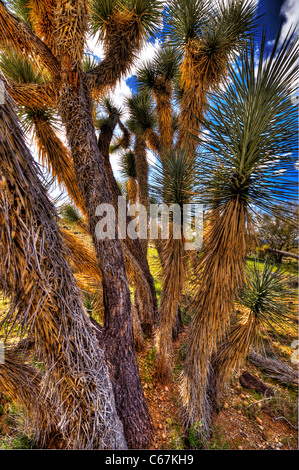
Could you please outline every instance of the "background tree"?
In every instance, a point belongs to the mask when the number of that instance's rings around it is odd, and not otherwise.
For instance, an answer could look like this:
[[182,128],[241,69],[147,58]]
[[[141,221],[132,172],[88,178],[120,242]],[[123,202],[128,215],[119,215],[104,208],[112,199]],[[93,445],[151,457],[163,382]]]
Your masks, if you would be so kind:
[[[0,283],[1,291],[11,300],[10,307],[6,320],[12,319],[21,326],[22,334],[26,333],[33,339],[36,356],[44,364],[46,371],[43,375],[38,371],[28,390],[22,388],[33,375],[32,367],[26,367],[16,355],[12,370],[7,370],[8,363],[0,370],[1,382],[5,382],[4,388],[13,398],[17,395],[29,416],[33,417],[41,441],[45,440],[48,430],[55,426],[62,434],[68,448],[126,448],[122,425],[117,415],[112,387],[104,357],[95,335],[95,331],[83,307],[81,295],[64,254],[68,254],[64,239],[57,226],[55,209],[50,202],[40,181],[41,175],[25,143],[24,138],[8,96],[6,96],[5,104],[0,106],[0,177],[1,189],[0,212],[0,232],[1,244]],[[53,408],[53,416],[47,414]],[[21,378],[22,366],[25,377]],[[49,417],[49,422],[45,422],[45,416]],[[33,397],[27,394],[33,390]],[[39,386],[39,396],[36,390]]]
[[[181,164],[181,175],[176,171],[169,172],[169,168],[178,163],[177,154],[173,149],[181,149],[184,155],[188,149],[190,160],[195,164],[193,156],[197,143],[192,137],[199,135],[201,121],[197,118],[203,116],[207,108],[207,93],[217,88],[226,75],[229,62],[233,56],[239,52],[255,26],[255,4],[251,1],[233,1],[214,4],[200,0],[180,0],[168,2],[165,15],[165,49],[157,53],[153,60],[137,71],[137,79],[141,96],[151,97],[158,120],[160,144],[155,149],[159,157],[159,162],[165,165],[168,158],[170,162],[164,175],[167,186],[182,187],[190,184],[190,176],[194,174],[194,168],[188,167],[189,175],[185,173]],[[162,340],[160,335],[170,338],[170,333],[174,327],[177,317],[174,313],[178,308],[178,299],[181,299],[184,274],[184,255],[175,242],[164,244],[162,239],[156,244],[165,276],[164,281],[165,292],[162,292],[163,306],[159,312],[159,324],[156,343],[159,351],[157,358],[157,374],[161,381],[169,380],[171,376],[171,354],[165,350],[172,348],[164,344],[171,340]],[[176,104],[172,99],[175,84],[179,90],[179,99]],[[177,122],[175,126],[174,111],[175,104],[179,110]],[[178,281],[174,289],[174,277]],[[168,191],[161,191],[164,196]],[[168,330],[165,335],[160,332]],[[170,183],[170,177],[175,178]],[[188,194],[184,198],[188,200]],[[171,246],[174,250],[171,254]]]
[[273,212],[273,215],[265,213],[260,213],[257,220],[257,235],[261,244],[265,245],[272,250],[274,250],[271,255],[281,264],[283,254],[278,252],[280,251],[290,252],[298,250],[298,205],[294,204],[279,204]]

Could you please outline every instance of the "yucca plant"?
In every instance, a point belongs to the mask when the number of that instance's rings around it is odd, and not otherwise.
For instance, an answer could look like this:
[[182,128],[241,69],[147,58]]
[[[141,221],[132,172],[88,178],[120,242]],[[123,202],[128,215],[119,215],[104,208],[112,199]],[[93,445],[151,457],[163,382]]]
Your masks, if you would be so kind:
[[[127,106],[130,113],[130,116],[127,122],[128,129],[135,135],[134,150],[136,166],[136,173],[138,184],[138,200],[146,209],[149,214],[149,190],[148,186],[149,170],[149,166],[147,156],[147,143],[151,144],[153,136],[155,136],[156,116],[154,112],[153,107],[148,95],[144,95],[138,93],[127,99]],[[141,241],[144,252],[146,255],[148,242],[146,239]]]
[[125,75],[129,70],[135,58],[136,52],[140,50],[145,38],[152,35],[158,30],[162,7],[159,1],[151,0],[124,0],[120,1],[114,0],[93,0],[91,3],[91,29],[94,35],[98,37],[103,42],[105,49],[105,58],[99,66],[91,70],[88,74],[88,80],[92,89],[96,88],[100,90],[113,86],[116,82],[118,77]]
[[270,259],[266,259],[261,270],[259,258],[255,257],[253,262],[247,262],[245,279],[238,297],[239,308],[243,312],[220,343],[212,360],[212,364],[215,380],[212,389],[212,403],[218,406],[223,389],[235,370],[243,365],[249,353],[250,349],[254,344],[258,349],[263,349],[264,337],[271,339],[268,332],[276,334],[292,324],[291,320],[295,318],[294,308],[289,304],[296,299],[295,291],[289,288],[288,284],[290,276],[282,266],[277,267]]
[[[93,119],[93,98],[102,94],[116,84],[130,68],[146,37],[156,31],[162,6],[155,0],[95,0],[91,2],[84,0],[66,0],[33,2],[27,1],[0,2],[0,45],[3,50],[10,49],[30,59],[36,67],[47,70],[47,83],[19,83],[9,78],[4,80],[8,91],[18,106],[24,106],[31,110],[47,108],[54,109],[66,138],[68,153],[74,168],[75,180],[86,212],[89,232],[92,236],[98,263],[102,276],[105,311],[105,325],[107,340],[105,354],[110,370],[118,413],[123,422],[128,446],[141,447],[149,444],[151,437],[151,422],[141,385],[134,351],[130,299],[130,295],[120,240],[98,240],[95,234],[95,228],[97,224],[96,207],[103,203],[112,203],[111,191],[105,175],[105,158],[99,147]],[[84,73],[83,68],[87,37],[93,32],[104,45],[105,57],[99,64]],[[40,130],[40,147],[45,155],[50,153],[51,145],[41,139],[49,136],[49,122],[43,114]],[[58,155],[61,149],[56,145],[52,156],[59,160]],[[69,173],[60,166],[61,181]],[[10,6],[18,14],[22,12],[21,16],[13,15]],[[102,14],[95,14],[97,8]]]
[[159,137],[156,131],[157,127],[157,116],[155,112],[154,107],[149,95],[138,92],[127,99],[126,103],[129,113],[129,117],[127,121],[127,128],[136,136],[142,138],[153,152],[157,152],[160,146]]
[[173,81],[177,73],[178,65],[177,54],[174,48],[164,44],[162,49],[157,52],[152,60],[146,63],[137,70],[137,80],[140,94],[152,94],[155,104],[155,109],[158,119],[159,133],[161,144],[169,150],[173,142],[174,133],[173,122],[172,118],[173,114],[172,100],[173,96]]
[[257,207],[271,213],[277,200],[288,200],[292,195],[292,185],[286,182],[277,171],[292,161],[292,152],[296,139],[296,111],[290,99],[296,77],[297,41],[289,34],[279,48],[280,34],[276,39],[273,49],[266,54],[266,41],[264,33],[257,61],[254,42],[229,69],[230,80],[223,91],[219,91],[206,119],[200,119],[202,126],[209,131],[208,139],[202,139],[200,156],[205,169],[201,176],[203,183],[203,200],[211,210],[211,222],[198,264],[198,286],[195,298],[194,316],[189,331],[189,344],[181,384],[181,391],[186,427],[202,420],[201,431],[209,430],[209,402],[207,394],[208,378],[211,356],[223,334],[229,326],[231,314],[234,310],[234,301],[236,290],[244,279],[244,267],[251,227],[251,210]]

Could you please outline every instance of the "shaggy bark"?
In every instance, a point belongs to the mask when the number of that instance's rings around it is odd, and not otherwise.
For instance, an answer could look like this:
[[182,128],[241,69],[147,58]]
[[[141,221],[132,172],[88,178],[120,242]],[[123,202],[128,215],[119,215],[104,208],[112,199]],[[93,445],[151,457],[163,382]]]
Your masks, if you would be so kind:
[[[139,239],[134,240],[128,237],[126,237],[122,242],[130,259],[128,262],[134,265],[133,270],[131,265],[130,271],[137,270],[146,281],[150,292],[151,300],[152,305],[145,315],[141,311],[141,305],[146,297],[142,294],[143,299],[139,299],[139,295],[137,292],[137,306],[141,318],[143,322],[143,329],[146,334],[151,334],[154,318],[158,310],[157,299],[153,277],[150,272],[148,263]],[[106,179],[109,183],[113,205],[116,211],[118,207],[118,197],[122,196],[121,192],[118,186],[114,176],[109,157],[109,147],[112,137],[114,129],[118,121],[116,115],[111,115],[109,124],[105,124],[99,137],[98,143],[100,151],[104,157],[104,163],[106,175]],[[127,214],[126,219],[126,226],[132,221],[131,217]],[[138,308],[138,304],[140,304],[140,308]]]
[[[150,333],[152,327],[154,316],[154,307],[151,295],[142,295],[147,292],[138,284],[138,278],[135,274],[136,268],[142,278],[142,284],[147,282],[139,265],[130,255],[125,251],[129,244],[127,238],[122,241],[122,247],[124,251],[124,256],[127,276],[135,291],[135,306],[132,305],[132,314],[135,348],[139,351],[143,348],[144,342],[140,319],[145,317],[144,312],[147,312],[146,318],[147,322],[150,326]],[[101,128],[101,132],[98,141],[99,151],[103,154],[105,167],[106,179],[109,183],[110,188],[112,195],[113,205],[117,214],[118,207],[118,197],[122,194],[115,189],[119,189],[114,176],[109,157],[109,149],[115,128],[119,121],[117,110],[109,115],[109,120]],[[136,243],[131,244],[130,248],[136,252],[135,244],[141,253],[141,246],[139,246],[139,240],[131,240]],[[127,215],[127,225],[131,220],[130,216]]]
[[128,446],[132,448],[145,448],[151,443],[151,420],[142,389],[134,349],[134,343],[129,289],[120,242],[116,232],[113,240],[109,239],[99,240],[96,235],[96,226],[98,221],[96,215],[96,208],[101,204],[112,204],[112,195],[105,176],[104,155],[100,152],[92,120],[91,103],[88,89],[81,74],[75,69],[69,71],[67,60],[64,66],[63,86],[60,95],[60,113],[66,129],[66,133],[72,154],[79,187],[83,196],[88,216],[89,231],[93,239],[97,257],[102,272],[103,294],[105,313],[105,338],[104,345],[106,358],[113,386],[118,414],[122,421]]
[[[103,352],[99,347],[94,330],[83,307],[81,295],[69,266],[64,256],[67,251],[56,221],[57,216],[54,207],[50,202],[40,181],[41,176],[34,160],[25,144],[22,132],[7,96],[5,96],[5,104],[0,106],[0,285],[2,293],[11,299],[10,308],[6,319],[7,325],[11,319],[22,326],[22,331],[26,331],[33,338],[36,356],[44,363],[46,371],[38,394],[30,398],[24,389],[21,396],[23,405],[30,409],[34,407],[33,399],[41,404],[49,400],[55,409],[57,416],[56,422],[66,441],[67,447],[76,449],[111,448],[126,448],[122,425],[117,415],[111,383],[103,356]],[[21,367],[11,369],[10,386],[12,398],[21,385],[20,380],[15,374]],[[41,429],[44,421],[43,415],[39,412]]]

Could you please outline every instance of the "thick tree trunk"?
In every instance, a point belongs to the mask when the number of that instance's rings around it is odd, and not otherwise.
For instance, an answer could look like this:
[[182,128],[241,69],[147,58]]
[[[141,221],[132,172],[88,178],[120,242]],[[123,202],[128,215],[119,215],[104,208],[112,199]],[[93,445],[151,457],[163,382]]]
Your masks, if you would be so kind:
[[60,96],[59,109],[66,131],[80,190],[83,196],[88,216],[89,230],[93,240],[98,261],[102,272],[103,294],[105,313],[105,354],[113,386],[118,414],[122,421],[128,446],[132,448],[145,448],[151,443],[151,421],[141,385],[137,363],[134,350],[134,343],[129,289],[120,242],[116,230],[115,239],[109,239],[99,240],[96,235],[96,227],[98,220],[96,216],[96,208],[101,204],[112,204],[112,195],[107,181],[105,177],[104,156],[99,149],[92,119],[91,103],[88,89],[80,73],[73,69],[70,73],[67,62],[63,67],[63,84]]

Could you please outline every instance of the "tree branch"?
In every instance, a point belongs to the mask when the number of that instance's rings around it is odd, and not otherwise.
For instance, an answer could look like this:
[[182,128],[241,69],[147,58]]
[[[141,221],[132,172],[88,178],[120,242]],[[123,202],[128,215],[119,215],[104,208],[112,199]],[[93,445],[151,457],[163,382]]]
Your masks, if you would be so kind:
[[43,41],[35,35],[33,31],[21,20],[9,12],[2,0],[0,0],[0,44],[7,45],[22,53],[33,55],[36,54],[52,75],[53,79],[56,81],[60,81],[61,68],[58,61],[51,51]]

